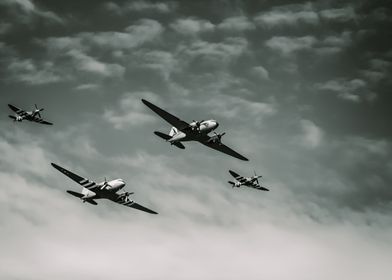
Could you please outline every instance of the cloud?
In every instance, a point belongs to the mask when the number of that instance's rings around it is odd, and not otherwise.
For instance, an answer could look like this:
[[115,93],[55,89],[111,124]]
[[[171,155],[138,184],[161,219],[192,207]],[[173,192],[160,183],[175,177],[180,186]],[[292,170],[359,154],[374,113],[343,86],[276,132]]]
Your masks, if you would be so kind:
[[72,50],[67,53],[73,59],[74,63],[78,70],[79,70],[95,74],[105,77],[112,77],[121,78],[124,74],[126,68],[118,64],[104,63],[99,61],[94,58],[76,50]]
[[255,29],[255,27],[254,23],[250,21],[247,17],[243,16],[235,16],[237,17],[232,17],[224,19],[221,23],[217,25],[217,28],[228,32],[241,32]]
[[176,58],[175,55],[170,52],[165,51],[153,50],[152,51],[148,50],[142,50],[137,52],[136,58],[139,66],[154,70],[158,72],[162,76],[164,80],[168,81],[172,72],[181,70],[180,64]]
[[98,89],[100,86],[97,84],[93,84],[89,83],[91,84],[83,84],[79,85],[76,87],[74,88],[77,90],[89,90],[87,91]]
[[[49,172],[49,168],[47,164],[52,156],[47,152],[45,150],[42,145],[42,141],[36,137],[34,137],[17,128],[16,130],[11,130],[6,133],[5,137],[0,139],[0,150],[2,157],[0,165],[3,172],[39,175],[47,175]],[[12,125],[12,123],[8,123],[8,125]]]
[[251,73],[257,78],[264,80],[268,80],[270,79],[268,70],[266,70],[263,66],[259,65],[261,66],[256,66],[251,69]]
[[127,27],[122,32],[114,31],[90,32],[81,32],[69,37],[51,37],[41,40],[37,40],[38,44],[45,46],[51,55],[60,55],[64,53],[64,51],[74,51],[74,49],[85,52],[90,51],[93,49],[101,49],[109,51],[117,51],[135,48],[147,42],[151,42],[155,40],[160,36],[164,29],[159,22],[151,19],[141,19],[134,24]]
[[132,12],[143,12],[150,11],[160,13],[167,13],[172,12],[175,8],[176,6],[174,2],[164,3],[166,2],[155,2],[155,3],[144,1],[130,1],[128,2],[123,3],[125,4],[120,5],[114,2],[109,2],[104,4],[104,7],[109,11],[110,11],[114,12],[118,14],[122,14]]
[[128,49],[136,47],[146,42],[149,42],[154,40],[162,33],[164,29],[158,21],[150,19],[141,19],[135,24],[129,26],[125,28],[124,32],[116,32],[112,31],[93,33],[87,32],[81,33],[77,36],[88,44],[98,47],[112,49],[110,50]]
[[324,83],[319,83],[315,85],[316,89],[324,91],[327,91],[336,93],[338,97],[344,100],[355,102],[359,102],[364,99],[371,100],[375,98],[374,94],[368,90],[368,85],[364,80],[358,79],[346,80],[348,79],[339,79],[337,80],[331,80]]
[[343,7],[345,8],[327,9],[320,11],[320,15],[322,19],[330,21],[342,22],[346,22],[351,20],[355,20],[357,16],[353,8],[351,7]]
[[300,122],[303,134],[302,137],[302,143],[305,147],[312,148],[316,148],[320,146],[322,142],[323,138],[323,131],[316,125],[312,122],[313,121],[303,119]]
[[190,60],[197,59],[202,59],[202,61],[216,66],[222,65],[224,66],[233,61],[240,56],[246,51],[248,46],[248,42],[245,38],[239,37],[230,37],[219,43],[203,41],[199,40],[194,42],[189,45],[181,45],[178,50],[181,56],[184,56],[184,59]]
[[275,8],[268,12],[263,12],[258,15],[254,18],[255,22],[262,26],[271,27],[286,25],[286,26],[295,25],[302,23],[310,24],[315,25],[319,23],[319,16],[317,12],[312,9],[312,6],[308,5],[288,5],[286,6],[282,6],[278,8]]
[[335,54],[339,52],[340,52],[348,47],[352,44],[352,32],[348,31],[343,31],[341,34],[337,35],[331,35],[326,37],[318,42],[318,47],[317,45],[316,52],[319,54],[326,55]]
[[213,31],[215,27],[215,25],[208,21],[194,18],[185,18],[183,19],[179,19],[175,21],[176,22],[170,24],[170,27],[178,33],[183,34],[181,35],[193,36],[203,32],[206,32]]
[[20,82],[25,83],[31,85],[39,85],[53,83],[63,81],[67,77],[62,77],[57,71],[53,63],[48,61],[46,62],[36,62],[30,59],[23,59],[13,58],[9,63],[7,67],[7,81]]
[[49,22],[53,23],[64,24],[64,20],[59,16],[55,13],[51,11],[47,11],[43,10],[35,5],[33,1],[27,0],[3,0],[0,2],[0,6],[5,6],[8,10],[13,16],[12,20],[18,23],[31,24],[37,18],[41,18]]
[[286,56],[298,51],[306,50],[310,50],[317,43],[317,39],[313,36],[293,37],[275,36],[265,42],[266,46],[281,53]]
[[365,70],[361,70],[361,75],[367,80],[374,83],[380,82],[382,80],[388,77],[391,67],[392,63],[386,60],[377,58],[373,58],[368,62],[369,66],[369,68]]
[[144,125],[144,124],[155,121],[155,118],[148,112],[146,112],[145,107],[141,101],[141,98],[145,98],[152,101],[156,99],[155,93],[147,92],[134,92],[125,94],[119,102],[119,106],[112,109],[106,109],[104,112],[103,118],[108,122],[114,125],[115,129],[123,130],[127,128],[127,127]]

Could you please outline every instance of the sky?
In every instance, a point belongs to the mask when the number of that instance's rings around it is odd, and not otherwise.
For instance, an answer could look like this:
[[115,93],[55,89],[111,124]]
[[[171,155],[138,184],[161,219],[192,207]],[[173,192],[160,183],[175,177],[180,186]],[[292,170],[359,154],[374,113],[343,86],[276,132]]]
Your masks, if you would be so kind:
[[[249,0],[183,1],[74,1],[0,0],[0,100],[2,116],[0,120],[0,278],[13,280],[80,279],[268,279],[272,280],[391,279],[392,239],[392,138],[391,119],[392,11],[385,1],[253,1]],[[169,133],[170,126],[140,102],[144,98],[186,121],[216,119],[220,125],[216,132],[226,132],[223,142],[251,160],[244,162],[195,143],[185,143],[185,151],[171,146],[153,134],[154,129]],[[86,204],[67,194],[65,190],[79,191],[81,187],[50,166],[52,161],[96,182],[118,178],[126,180],[125,190],[135,192],[132,199],[158,212],[154,216],[100,199],[97,206]],[[46,126],[28,122],[14,123],[9,117],[8,103],[29,110],[36,105],[46,109],[41,113],[54,126]],[[247,188],[231,188],[229,168],[246,177],[258,172],[270,193]]]

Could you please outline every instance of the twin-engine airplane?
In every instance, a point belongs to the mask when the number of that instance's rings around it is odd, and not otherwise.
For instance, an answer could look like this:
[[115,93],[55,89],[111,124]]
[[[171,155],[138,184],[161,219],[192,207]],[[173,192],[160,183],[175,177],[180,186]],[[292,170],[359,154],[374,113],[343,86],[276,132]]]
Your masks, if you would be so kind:
[[10,104],[8,104],[9,108],[17,114],[15,116],[9,115],[9,117],[15,121],[20,122],[24,120],[27,120],[39,123],[48,125],[52,125],[53,123],[43,120],[41,116],[40,112],[44,110],[44,108],[38,109],[37,105],[35,103],[35,109],[32,111],[25,111],[14,106]]
[[263,176],[259,175],[261,176],[256,175],[256,173],[255,171],[255,175],[250,177],[243,177],[231,170],[229,170],[229,172],[236,180],[236,182],[228,181],[232,186],[233,188],[236,187],[245,186],[253,188],[258,189],[265,191],[269,191],[268,189],[260,185],[258,178],[260,178]]
[[248,161],[248,159],[238,153],[225,145],[221,143],[221,138],[226,133],[217,134],[215,131],[213,136],[207,135],[216,129],[219,125],[216,120],[194,121],[188,123],[174,116],[153,104],[143,99],[142,102],[153,111],[173,126],[168,135],[158,131],[153,132],[158,136],[164,139],[171,144],[181,149],[185,149],[185,146],[180,142],[191,141],[197,141],[211,148],[244,161]]
[[143,206],[129,199],[129,196],[134,193],[124,192],[118,193],[125,185],[124,179],[117,179],[110,181],[106,181],[106,177],[104,182],[98,184],[90,180],[86,179],[63,168],[53,163],[51,163],[52,166],[65,175],[82,186],[82,193],[75,192],[67,189],[67,193],[79,198],[84,202],[87,202],[94,205],[98,205],[95,199],[108,199],[116,203],[121,204],[125,206],[131,207],[151,214],[158,214],[158,213]]

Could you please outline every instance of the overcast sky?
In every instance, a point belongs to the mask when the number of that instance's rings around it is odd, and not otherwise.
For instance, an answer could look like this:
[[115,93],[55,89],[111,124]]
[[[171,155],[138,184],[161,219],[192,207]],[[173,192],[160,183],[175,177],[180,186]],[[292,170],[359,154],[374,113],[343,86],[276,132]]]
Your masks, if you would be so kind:
[[[391,118],[392,11],[385,1],[209,1],[76,1],[0,0],[0,100],[2,116],[0,120],[0,278],[13,280],[86,279],[260,279],[276,280],[391,279],[392,241],[392,139]],[[154,135],[153,130],[168,132],[171,127],[141,103],[141,97],[151,101],[186,121],[216,119],[220,124],[218,132],[227,132],[222,141],[251,160],[244,162],[209,149],[197,143],[186,143],[185,151],[169,145]],[[125,190],[136,193],[131,197],[139,203],[157,211],[160,215],[151,215],[105,201],[96,206],[85,204],[64,192],[68,189],[80,191],[79,186],[49,165],[54,162],[93,180],[123,178],[127,183]],[[44,126],[28,122],[14,123],[9,117],[8,102],[26,110],[36,105],[46,108],[42,115],[55,126]],[[271,192],[264,192],[247,188],[232,189],[228,182],[230,169],[249,177],[256,169]]]

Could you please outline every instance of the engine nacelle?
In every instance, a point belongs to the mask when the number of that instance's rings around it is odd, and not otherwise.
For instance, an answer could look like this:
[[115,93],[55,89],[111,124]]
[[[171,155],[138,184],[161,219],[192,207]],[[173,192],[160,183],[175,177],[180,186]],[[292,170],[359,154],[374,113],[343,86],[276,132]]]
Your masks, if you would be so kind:
[[221,143],[221,139],[216,135],[215,135],[211,137],[210,137],[208,141],[208,143],[215,143],[219,144]]
[[214,135],[209,138],[208,143],[212,143],[221,144],[221,139],[224,134],[225,136],[225,132],[220,134],[218,134],[214,132],[216,134]]

